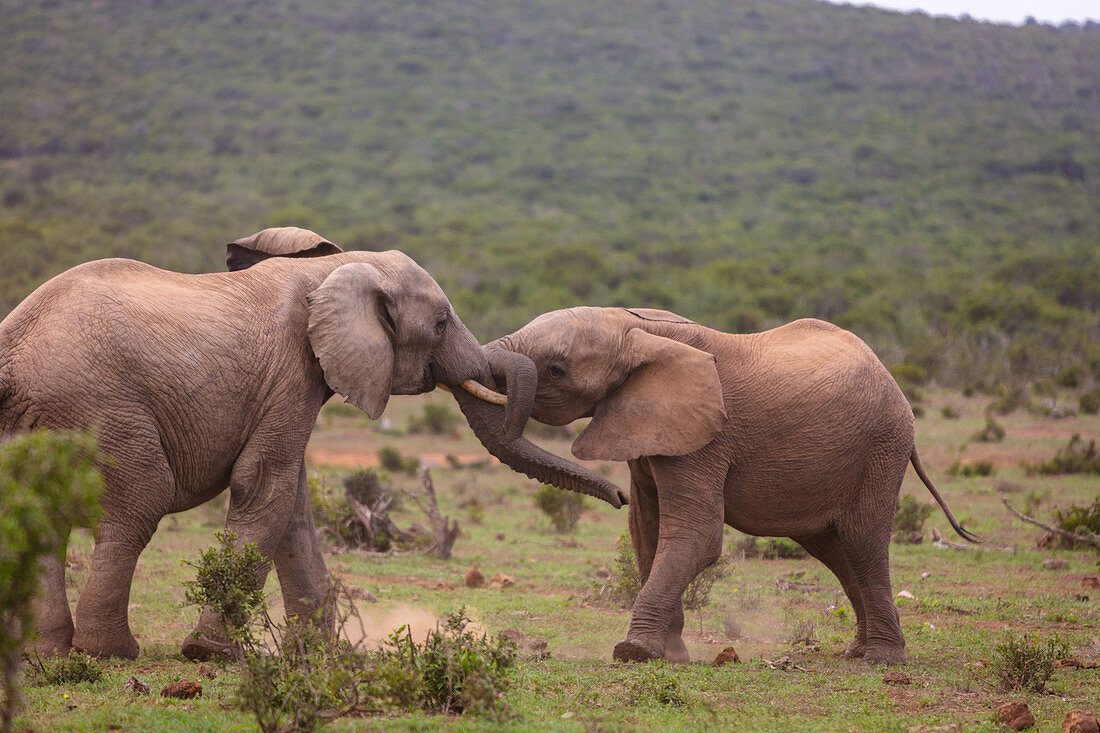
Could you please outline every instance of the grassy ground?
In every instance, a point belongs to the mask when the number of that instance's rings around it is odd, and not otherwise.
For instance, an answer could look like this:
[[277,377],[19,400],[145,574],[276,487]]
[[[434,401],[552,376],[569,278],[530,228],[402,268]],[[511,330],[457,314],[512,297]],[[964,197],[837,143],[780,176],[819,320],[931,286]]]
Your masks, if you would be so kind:
[[[698,729],[864,731],[941,730],[952,723],[967,731],[997,730],[995,708],[1009,699],[1026,699],[1036,717],[1038,731],[1057,731],[1069,709],[1100,710],[1100,669],[1059,669],[1046,695],[998,691],[990,664],[1006,631],[1063,638],[1082,661],[1100,661],[1100,590],[1083,588],[1082,578],[1099,570],[1095,553],[1036,550],[1041,531],[1015,520],[1000,503],[999,489],[1020,509],[1031,501],[1035,515],[1050,520],[1054,506],[1091,504],[1100,486],[1096,476],[1028,477],[1019,461],[1047,459],[1073,435],[1100,437],[1100,417],[1040,418],[1022,411],[997,419],[1007,431],[1003,442],[986,444],[969,438],[985,425],[984,401],[936,393],[925,399],[925,416],[918,420],[918,447],[928,470],[963,524],[986,539],[980,548],[959,551],[934,547],[928,539],[933,527],[957,542],[939,510],[928,520],[922,545],[894,545],[892,561],[894,591],[913,595],[897,601],[908,644],[907,685],[886,684],[882,670],[840,656],[854,631],[854,616],[835,579],[816,560],[743,560],[737,552],[704,611],[689,613],[685,636],[694,664],[621,665],[610,662],[611,647],[625,633],[630,612],[589,603],[599,570],[613,565],[616,539],[626,530],[626,514],[590,501],[574,534],[558,535],[531,502],[537,485],[495,463],[454,469],[453,462],[481,462],[487,455],[464,426],[447,435],[386,436],[358,414],[330,405],[321,416],[309,452],[314,479],[334,488],[353,467],[375,463],[377,450],[387,444],[421,457],[431,470],[443,513],[459,521],[463,531],[448,562],[410,553],[382,557],[335,551],[327,559],[329,568],[350,585],[371,592],[378,602],[360,602],[368,639],[378,639],[405,622],[420,636],[445,614],[463,605],[491,632],[513,629],[548,644],[550,659],[522,656],[506,699],[514,717],[509,721],[425,716],[339,721],[331,730],[495,729],[546,730]],[[28,706],[16,725],[35,730],[215,731],[254,728],[252,720],[231,704],[236,676],[232,666],[203,681],[201,700],[167,700],[156,695],[166,683],[183,678],[199,679],[197,666],[178,657],[178,647],[199,612],[183,605],[182,581],[194,573],[179,561],[196,557],[224,522],[224,499],[191,512],[166,518],[139,563],[131,597],[131,624],[143,649],[135,662],[108,662],[103,680],[92,684],[24,687]],[[439,393],[426,398],[395,398],[385,416],[397,432],[430,401],[446,404],[450,398]],[[70,590],[74,602],[90,561],[91,539],[77,535],[69,551]],[[490,579],[499,572],[515,577],[512,587],[467,589],[462,578],[474,564]],[[950,464],[992,460],[995,475],[968,479],[947,476]],[[709,661],[727,645],[735,646],[743,662],[714,668]],[[426,522],[413,501],[394,516],[399,526]],[[123,686],[132,675],[150,684],[153,696],[134,698]],[[782,575],[817,587],[806,591],[781,591],[775,582]],[[902,490],[930,503],[927,493],[911,470]],[[567,437],[542,435],[538,440],[559,453],[568,451]],[[625,465],[606,465],[613,479],[626,486]],[[1053,556],[1069,561],[1066,567],[1046,570],[1042,563]],[[397,475],[395,483],[415,492],[418,479]],[[280,605],[274,576],[266,587],[273,606]],[[728,547],[741,536],[727,529]],[[960,416],[945,419],[945,405]]]

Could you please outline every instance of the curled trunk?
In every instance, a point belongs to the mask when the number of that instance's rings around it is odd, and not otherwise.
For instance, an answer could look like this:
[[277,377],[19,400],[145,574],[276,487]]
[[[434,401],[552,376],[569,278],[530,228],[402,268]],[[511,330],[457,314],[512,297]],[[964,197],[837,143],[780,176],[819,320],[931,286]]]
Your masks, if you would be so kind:
[[505,409],[483,401],[461,390],[455,390],[453,394],[472,429],[489,452],[511,468],[533,479],[564,489],[596,497],[618,508],[627,503],[627,498],[617,486],[603,477],[575,463],[547,451],[521,437],[511,440],[504,439]]
[[499,428],[505,441],[512,442],[521,437],[532,410],[537,386],[537,372],[534,363],[524,355],[496,347],[488,346],[483,351],[493,375],[503,380],[507,392],[508,402],[502,423]]

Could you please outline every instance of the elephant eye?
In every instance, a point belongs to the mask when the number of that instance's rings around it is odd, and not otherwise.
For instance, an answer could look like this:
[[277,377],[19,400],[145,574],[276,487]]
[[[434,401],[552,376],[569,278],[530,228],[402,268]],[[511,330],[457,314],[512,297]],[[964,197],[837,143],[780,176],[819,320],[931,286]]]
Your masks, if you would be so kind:
[[557,363],[551,363],[547,368],[547,374],[552,378],[559,379],[565,375],[565,371],[564,367]]
[[436,334],[441,336],[445,333],[448,325],[448,321],[445,317],[438,320],[435,325],[434,329]]

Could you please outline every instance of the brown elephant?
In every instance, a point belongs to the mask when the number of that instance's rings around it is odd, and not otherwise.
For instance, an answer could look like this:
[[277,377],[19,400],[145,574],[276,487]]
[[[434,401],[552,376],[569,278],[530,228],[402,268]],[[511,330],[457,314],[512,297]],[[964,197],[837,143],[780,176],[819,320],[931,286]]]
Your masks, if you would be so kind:
[[[910,406],[888,371],[860,339],[835,325],[809,318],[760,333],[740,335],[718,332],[662,310],[582,307],[544,314],[525,327],[486,346],[486,352],[511,351],[533,360],[538,385],[531,417],[555,426],[587,416],[592,420],[571,446],[577,458],[628,461],[631,476],[629,525],[643,586],[635,602],[627,638],[614,646],[615,660],[689,659],[681,634],[684,621],[681,597],[690,580],[719,557],[724,523],[752,535],[791,537],[836,574],[856,613],[858,630],[845,655],[886,663],[903,662],[905,644],[890,586],[889,543],[899,489],[910,462],[959,535],[976,542],[976,538],[960,526],[922,468],[914,443],[914,419]],[[537,457],[515,449],[502,459],[521,472],[543,477]],[[499,423],[503,416],[465,396],[459,402]],[[497,380],[515,388],[504,374]]]
[[[89,262],[59,275],[37,289],[0,323],[0,435],[38,428],[96,430],[105,455],[103,506],[88,579],[73,617],[66,599],[63,564],[56,557],[45,563],[38,627],[40,653],[66,653],[72,646],[98,656],[136,657],[139,647],[129,627],[127,606],[135,563],[164,515],[192,508],[230,488],[228,527],[274,562],[289,615],[326,613],[329,579],[315,535],[303,455],[320,407],[337,392],[376,419],[392,394],[417,394],[444,385],[492,384],[492,373],[512,373],[511,414],[496,428],[505,443],[523,430],[534,388],[514,370],[530,367],[525,359],[494,356],[493,365],[432,277],[401,252],[343,252],[306,229],[284,228],[263,231],[228,245],[228,273],[189,275],[164,271],[135,261],[118,259]],[[194,658],[222,650],[217,618],[206,612],[184,648]],[[598,494],[601,478],[590,476],[586,487]]]

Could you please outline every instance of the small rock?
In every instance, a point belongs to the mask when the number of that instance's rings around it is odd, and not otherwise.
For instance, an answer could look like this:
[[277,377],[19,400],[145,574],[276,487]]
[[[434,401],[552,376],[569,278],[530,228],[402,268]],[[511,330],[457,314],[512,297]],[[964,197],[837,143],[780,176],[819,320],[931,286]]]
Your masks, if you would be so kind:
[[904,672],[900,670],[890,670],[883,675],[882,680],[885,684],[896,685],[902,686],[911,684],[911,678]]
[[921,580],[926,580],[932,576],[932,572],[922,572],[921,576]]
[[491,584],[493,588],[504,588],[512,586],[515,584],[515,577],[501,573],[499,573],[493,577]]
[[907,590],[902,590],[897,594],[897,598],[902,598],[906,599],[915,600],[915,596]]
[[1100,722],[1095,714],[1087,711],[1072,711],[1067,713],[1063,721],[1062,729],[1063,733],[1100,733]]
[[135,694],[148,695],[150,694],[150,689],[149,685],[133,676],[131,676],[124,686],[124,689],[128,690]]
[[1025,702],[1019,701],[1014,701],[1002,705],[998,710],[997,716],[999,721],[1009,729],[1017,731],[1024,730],[1031,727],[1035,724],[1035,720],[1030,710]]
[[355,600],[362,600],[371,603],[376,603],[378,600],[376,596],[368,590],[354,585],[348,584],[345,586],[349,597]]
[[720,666],[731,663],[740,663],[740,658],[733,646],[728,646],[721,651],[713,661],[713,666]]
[[1081,583],[1084,588],[1091,588],[1100,589],[1100,575],[1087,575],[1082,578]]
[[1053,570],[1058,570],[1068,568],[1070,564],[1069,560],[1064,558],[1048,558],[1041,563],[1041,565],[1044,569]]
[[184,699],[189,699],[202,696],[203,687],[200,683],[190,680],[182,680],[167,684],[162,690],[161,697],[172,697]]
[[479,588],[483,586],[485,582],[485,576],[475,565],[468,570],[465,575],[465,585],[470,588]]
[[208,679],[215,679],[218,675],[217,669],[214,665],[207,663],[202,663],[198,668],[197,672],[199,675]]

